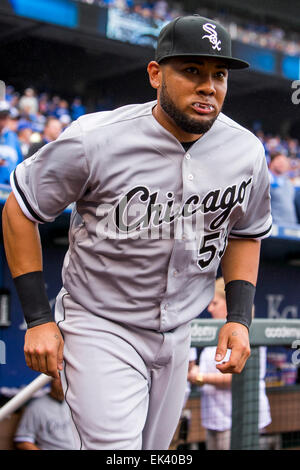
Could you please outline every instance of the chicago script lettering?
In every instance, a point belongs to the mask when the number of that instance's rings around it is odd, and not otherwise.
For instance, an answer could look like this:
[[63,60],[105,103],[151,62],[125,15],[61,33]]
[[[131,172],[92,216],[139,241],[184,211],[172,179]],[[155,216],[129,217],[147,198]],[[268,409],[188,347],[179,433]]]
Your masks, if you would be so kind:
[[[207,193],[201,200],[199,194],[194,194],[188,197],[182,205],[175,202],[174,192],[167,191],[164,202],[158,202],[159,191],[152,192],[145,186],[137,186],[129,190],[119,201],[114,210],[114,222],[118,229],[122,232],[128,233],[138,229],[144,229],[150,227],[150,225],[158,227],[164,223],[170,224],[180,218],[188,218],[199,212],[205,214],[219,212],[216,218],[211,221],[209,229],[214,230],[220,227],[228,218],[233,208],[238,205],[242,205],[245,199],[247,193],[247,189],[252,181],[252,177],[247,181],[242,181],[239,186],[235,185],[228,187],[224,190],[220,189],[213,190]],[[140,213],[137,218],[129,223],[130,207],[136,203]]]

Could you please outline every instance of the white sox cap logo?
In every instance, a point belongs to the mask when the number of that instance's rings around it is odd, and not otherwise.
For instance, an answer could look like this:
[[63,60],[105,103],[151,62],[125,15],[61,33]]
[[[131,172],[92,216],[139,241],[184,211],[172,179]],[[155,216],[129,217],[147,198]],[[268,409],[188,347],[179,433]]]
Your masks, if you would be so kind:
[[203,25],[203,29],[209,34],[202,36],[202,39],[207,38],[208,38],[211,44],[213,49],[217,49],[219,52],[221,49],[221,40],[218,40],[217,32],[215,29],[216,27],[217,26],[210,23],[207,23]]

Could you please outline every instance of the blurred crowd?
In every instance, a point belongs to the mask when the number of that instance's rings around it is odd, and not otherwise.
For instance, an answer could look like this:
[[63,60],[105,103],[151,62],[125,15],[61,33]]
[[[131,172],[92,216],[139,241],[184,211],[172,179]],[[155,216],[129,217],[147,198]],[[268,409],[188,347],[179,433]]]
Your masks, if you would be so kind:
[[253,131],[256,135],[261,141],[264,146],[267,160],[268,164],[270,163],[271,157],[274,153],[279,153],[287,157],[288,165],[287,172],[288,178],[292,181],[294,185],[300,187],[300,141],[297,139],[289,137],[283,138],[278,135],[264,133],[262,129],[257,130],[253,129]]
[[273,223],[282,226],[287,226],[300,230],[300,143],[298,139],[290,138],[283,139],[277,135],[270,135],[266,134],[259,128],[253,131],[261,141],[265,149],[265,153],[269,169],[271,204]]
[[71,103],[64,99],[56,95],[51,97],[46,93],[42,93],[38,95],[34,89],[30,87],[26,88],[22,94],[17,91],[10,84],[6,89],[6,93],[5,100],[0,101],[0,184],[10,184],[10,175],[16,165],[33,154],[43,145],[56,139],[70,123],[87,112],[79,97],[75,97]]
[[[230,31],[232,38],[246,43],[255,44],[265,48],[275,49],[284,52],[289,55],[300,55],[300,34],[286,30],[277,25],[267,24],[258,20],[253,21],[241,16],[236,16],[228,13],[224,7],[222,10],[216,11],[209,8],[200,7],[193,12],[220,22]],[[169,21],[178,16],[190,13],[184,10],[180,2],[174,2],[162,0],[78,0],[85,3],[121,9],[128,13],[138,15],[151,22],[161,22]]]

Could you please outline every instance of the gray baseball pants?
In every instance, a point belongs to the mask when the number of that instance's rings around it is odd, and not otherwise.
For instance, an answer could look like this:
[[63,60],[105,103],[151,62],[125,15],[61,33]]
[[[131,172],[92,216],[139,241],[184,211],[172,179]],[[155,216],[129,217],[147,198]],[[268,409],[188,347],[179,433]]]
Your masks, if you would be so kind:
[[66,400],[70,408],[76,444],[76,449],[97,450],[163,450],[168,449],[180,417],[185,394],[190,346],[190,325],[186,324],[172,331],[164,333],[119,324],[89,313],[80,305],[74,302],[66,290],[62,289],[57,299],[55,317],[64,338],[64,370],[61,375]]

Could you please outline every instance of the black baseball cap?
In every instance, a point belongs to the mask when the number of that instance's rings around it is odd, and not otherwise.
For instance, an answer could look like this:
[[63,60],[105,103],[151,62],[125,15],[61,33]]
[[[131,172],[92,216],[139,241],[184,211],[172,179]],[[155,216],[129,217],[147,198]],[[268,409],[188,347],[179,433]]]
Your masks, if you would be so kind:
[[232,57],[231,46],[231,39],[230,35],[223,26],[213,20],[197,15],[189,15],[176,18],[163,27],[159,35],[156,49],[155,60],[159,63],[163,60],[170,57],[189,56],[199,56],[220,58],[225,60],[230,69],[242,69],[250,66],[246,61]]

